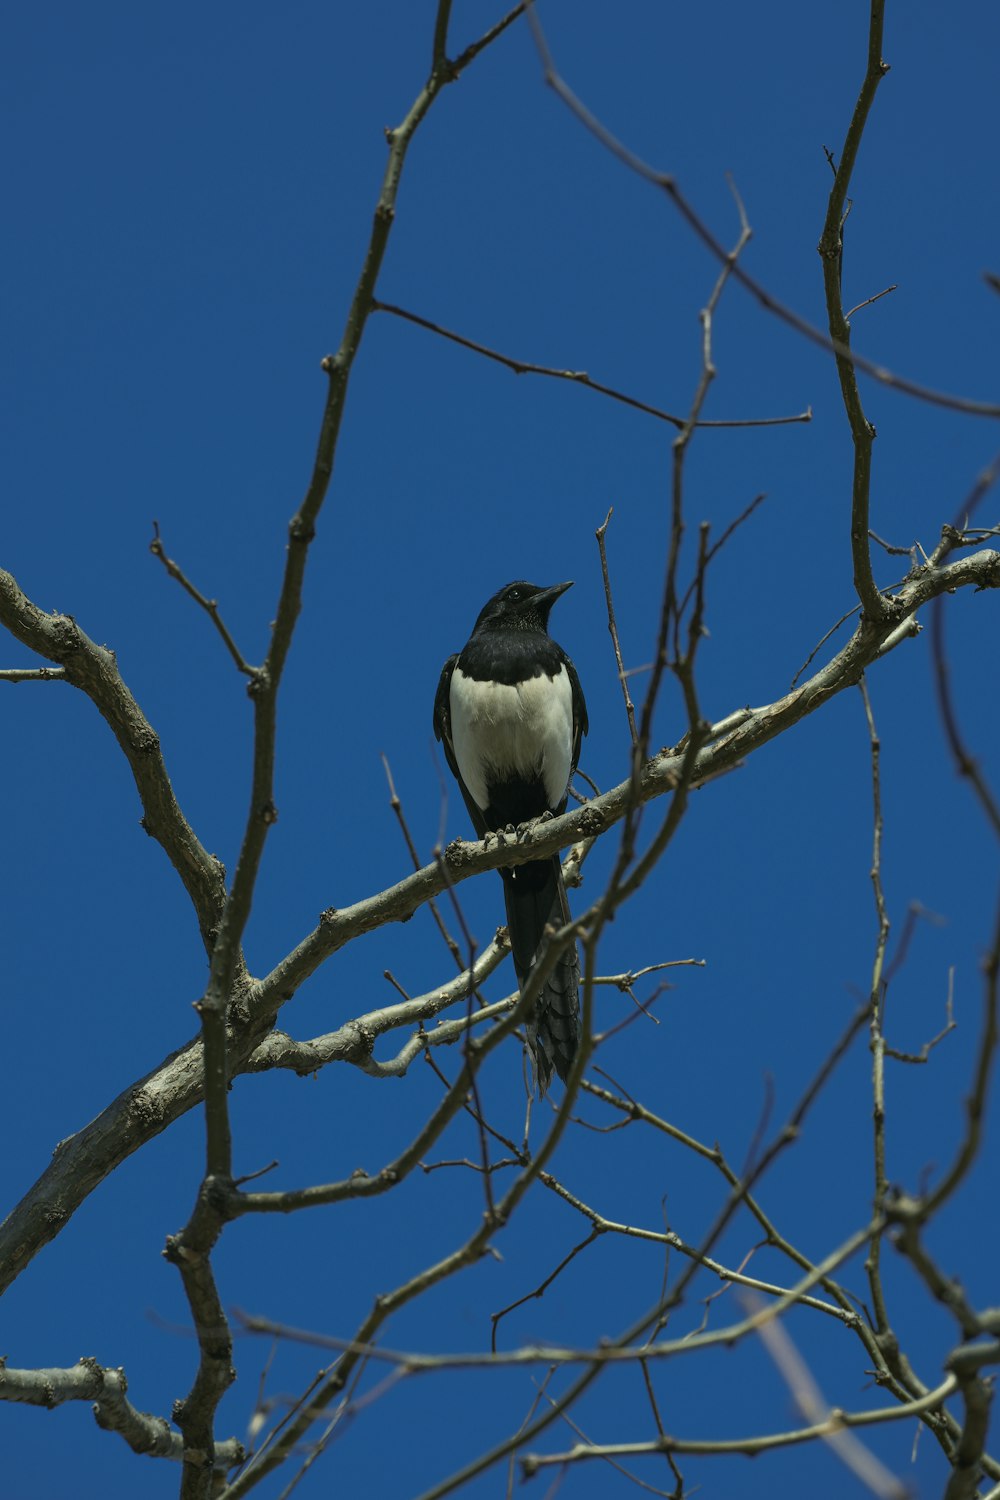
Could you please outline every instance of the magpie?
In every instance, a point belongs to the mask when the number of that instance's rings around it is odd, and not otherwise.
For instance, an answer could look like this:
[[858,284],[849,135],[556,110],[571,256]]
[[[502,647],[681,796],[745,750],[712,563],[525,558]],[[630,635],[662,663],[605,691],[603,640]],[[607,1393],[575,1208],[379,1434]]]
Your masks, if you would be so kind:
[[[517,580],[500,589],[482,608],[465,648],[448,659],[442,670],[434,704],[433,726],[462,794],[478,838],[540,816],[562,814],[588,722],[583,692],[573,662],[548,633],[549,611],[571,582],[544,587]],[[512,952],[519,987],[523,990],[543,944],[547,923],[559,928],[571,920],[558,854],[501,870]],[[561,954],[525,1027],[540,1095],[545,1093],[554,1069],[565,1082],[579,1043],[579,966],[575,943]]]

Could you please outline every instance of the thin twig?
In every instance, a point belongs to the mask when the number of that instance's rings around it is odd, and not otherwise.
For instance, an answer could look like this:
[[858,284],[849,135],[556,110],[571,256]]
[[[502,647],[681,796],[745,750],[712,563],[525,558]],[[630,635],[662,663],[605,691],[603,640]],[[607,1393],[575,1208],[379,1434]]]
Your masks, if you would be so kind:
[[648,965],[636,970],[631,970],[616,974],[595,976],[594,983],[598,985],[613,985],[627,993],[638,979],[670,968],[696,966],[705,968],[707,960],[688,957],[688,959],[664,961]]
[[[434,322],[393,304],[372,300],[372,311],[391,314],[412,323],[500,364],[518,374],[531,374],[569,381],[668,423],[678,429],[684,428],[686,419],[641,401],[591,378],[586,372],[545,366],[513,358],[449,330]],[[705,428],[738,428],[785,425],[811,422],[813,414],[811,406],[801,413],[787,416],[757,419],[699,420],[697,426]]]
[[41,667],[37,668],[6,669],[0,670],[0,681],[6,681],[14,684],[34,680],[66,680],[66,669],[58,668]]
[[[521,1424],[522,1429],[527,1427],[542,1400],[548,1385],[555,1372],[554,1366],[546,1374],[541,1383],[537,1386],[536,1393]],[[516,1446],[511,1452],[508,1467],[506,1494],[506,1500],[513,1500],[514,1487],[516,1475]]]
[[195,602],[208,614],[225,645],[238,670],[252,679],[258,670],[250,665],[241,653],[220,614],[217,600],[207,598],[191,583],[178,564],[166,554],[160,535],[159,524],[154,518],[153,523],[154,536],[149,546],[150,552],[161,561],[169,576],[176,580]]
[[[872,1057],[873,1179],[873,1205],[876,1212],[880,1211],[888,1189],[885,1137],[885,1042],[883,1029],[885,984],[884,969],[890,925],[885,902],[881,874],[883,823],[880,772],[880,746],[865,678],[859,682],[870,744],[873,817],[872,855],[869,873],[874,899],[877,931],[869,994],[870,1016],[870,1044]],[[872,1236],[865,1265],[874,1309],[876,1329],[882,1338],[888,1333],[890,1324],[881,1275],[881,1232]]]
[[844,315],[848,322],[854,314],[863,308],[869,306],[897,289],[897,284],[892,284],[879,292],[857,304]]
[[[744,1270],[752,1252],[747,1255],[735,1270],[685,1241],[671,1229],[655,1230],[611,1220],[591,1207],[548,1173],[543,1173],[540,1178],[546,1187],[575,1210],[591,1224],[595,1236],[607,1233],[655,1244],[662,1244],[667,1252],[674,1250],[720,1279],[725,1284],[704,1300],[710,1301],[733,1285],[739,1285],[776,1298],[787,1298],[791,1289],[762,1279],[745,1275]],[[804,1293],[798,1299],[797,1305],[806,1306],[843,1322],[853,1322],[855,1314],[819,1297]],[[540,1289],[528,1294],[511,1306],[517,1306],[542,1292],[569,1260],[589,1243],[589,1239],[575,1249]],[[665,1290],[659,1300],[667,1301]],[[654,1341],[650,1336],[647,1346]]]
[[919,1053],[908,1053],[887,1045],[885,1047],[885,1055],[905,1064],[914,1065],[922,1065],[927,1063],[932,1052],[957,1026],[954,1014],[954,966],[948,970],[948,984],[945,1011],[946,1016],[945,1025],[921,1047]]
[[[688,717],[689,749],[703,730],[695,693],[694,660],[701,632],[704,578],[708,544],[706,527],[701,530],[695,578],[696,602],[689,627],[687,651],[682,652],[679,639],[683,609],[679,601],[678,576],[685,525],[684,508],[684,474],[687,451],[716,372],[712,352],[712,327],[715,310],[733,270],[752,234],[741,199],[731,179],[729,185],[737,208],[740,230],[736,243],[727,256],[700,316],[702,336],[702,367],[694,393],[687,423],[672,445],[671,506],[670,533],[657,641],[651,677],[643,705],[639,742],[640,753],[647,754],[654,711],[664,670],[668,664],[668,644],[673,631],[673,671],[681,685]],[[623,837],[627,844],[634,834],[627,819]]]
[[983,1014],[971,1085],[965,1101],[965,1131],[951,1165],[937,1186],[917,1202],[914,1215],[921,1223],[930,1218],[964,1181],[981,1148],[983,1135],[983,1122],[990,1082],[1000,1036],[1000,901],[998,901],[991,943],[982,963],[983,977]]
[[[763,501],[767,498],[765,493],[759,493],[734,520],[727,525],[720,536],[706,552],[705,563],[706,568],[734,534],[752,515]],[[697,584],[697,577],[691,581],[679,607],[679,612],[682,617]]]
[[606,601],[609,632],[612,640],[620,684],[624,698],[633,748],[637,747],[638,739],[633,702],[630,695],[621,651],[610,582],[605,541],[607,529],[614,509],[610,507],[604,522],[597,528],[595,535],[598,543]]
[[[591,1446],[581,1445],[569,1451],[542,1455],[527,1454],[520,1460],[523,1477],[530,1478],[542,1468],[601,1458],[653,1456],[667,1452],[711,1456],[738,1454],[749,1456],[827,1438],[843,1429],[887,1424],[923,1415],[941,1406],[959,1385],[955,1375],[949,1375],[934,1390],[901,1406],[879,1408],[853,1413],[835,1407],[825,1419],[806,1428],[734,1439],[688,1439],[669,1436],[650,1441]],[[892,1492],[898,1496],[908,1492],[901,1487]]]
[[[645,1482],[608,1455],[606,1461],[609,1467],[621,1474],[636,1488],[659,1497],[663,1500],[678,1500],[676,1492],[668,1492]],[[562,1422],[584,1443],[592,1446],[592,1441],[580,1426],[570,1418],[563,1410],[559,1415]],[[552,1397],[546,1396],[546,1400],[552,1405]]]
[[870,539],[874,541],[886,551],[888,555],[905,556],[913,557],[913,548],[896,546],[891,544],[881,537],[873,530],[869,528],[868,535]]
[[[396,790],[389,762],[384,752],[381,757],[388,784],[390,795],[390,806],[395,814],[414,868],[417,871],[421,866],[421,862],[405,818],[401,801]],[[464,968],[458,943],[451,934],[441,914],[437,902],[432,900],[428,904],[430,912],[460,973]]]
[[800,678],[812,663],[822,647],[846,621],[859,612],[861,605],[854,606],[844,614],[829,628],[791,679],[790,688],[794,689]]
[[594,1226],[589,1235],[570,1250],[552,1271],[531,1291],[526,1293],[497,1312],[491,1314],[491,1350],[496,1354],[497,1346],[497,1330],[500,1323],[508,1314],[532,1300],[541,1298],[562,1272],[580,1253],[586,1249],[602,1235],[603,1227]]

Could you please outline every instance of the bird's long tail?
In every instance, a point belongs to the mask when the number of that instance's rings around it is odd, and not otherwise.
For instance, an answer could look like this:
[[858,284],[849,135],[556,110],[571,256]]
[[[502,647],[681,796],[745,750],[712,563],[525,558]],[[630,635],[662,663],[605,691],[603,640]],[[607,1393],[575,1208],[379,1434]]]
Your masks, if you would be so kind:
[[[503,871],[505,899],[514,964],[520,988],[524,988],[543,942],[546,925],[561,928],[571,919],[558,856],[542,861],[534,861]],[[540,1095],[545,1094],[554,1069],[565,1082],[577,1051],[581,1032],[579,1010],[579,961],[575,942],[564,948],[542,991],[526,1029]]]

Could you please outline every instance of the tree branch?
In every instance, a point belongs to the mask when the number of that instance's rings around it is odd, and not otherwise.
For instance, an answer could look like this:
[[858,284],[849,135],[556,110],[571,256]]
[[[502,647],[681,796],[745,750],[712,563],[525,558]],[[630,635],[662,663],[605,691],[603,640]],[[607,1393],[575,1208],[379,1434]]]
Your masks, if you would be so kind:
[[[135,1453],[180,1462],[184,1459],[183,1439],[164,1418],[138,1411],[126,1398],[127,1383],[123,1370],[103,1368],[94,1358],[84,1357],[72,1368],[14,1369],[0,1361],[0,1400],[53,1408],[66,1402],[85,1401],[92,1403],[95,1419],[101,1428],[118,1433]],[[217,1470],[226,1470],[243,1460],[243,1446],[236,1438],[215,1444],[210,1461]]]
[[[666,1436],[643,1442],[592,1445],[580,1443],[567,1452],[539,1455],[526,1455],[520,1460],[524,1479],[530,1478],[542,1468],[597,1458],[648,1456],[673,1452],[711,1456],[738,1454],[749,1456],[827,1438],[843,1430],[876,1425],[907,1419],[938,1407],[954,1392],[958,1383],[954,1375],[948,1375],[939,1386],[925,1396],[898,1406],[853,1413],[834,1408],[826,1419],[804,1428],[779,1433],[732,1439],[689,1439]],[[895,1494],[901,1497],[909,1493],[901,1484]]]
[[120,675],[114,653],[90,640],[71,616],[44,613],[21,591],[12,575],[0,569],[0,622],[24,645],[62,668],[65,679],[89,698],[110,727],[132,771],[143,809],[142,828],[161,845],[177,872],[193,904],[206,950],[212,951],[225,900],[225,872],[220,862],[203,848],[177,803],[160,749],[159,739]]
[[836,361],[843,402],[851,430],[854,449],[854,467],[850,534],[855,588],[864,612],[871,619],[883,619],[887,606],[873,579],[869,542],[869,508],[872,446],[876,431],[863,412],[854,363],[842,350],[850,348],[850,324],[843,311],[842,292],[844,209],[852,173],[875,92],[888,69],[881,56],[884,0],[873,0],[871,5],[867,68],[829,195],[826,217],[818,248],[822,261],[830,337],[836,349]]
[[[678,429],[684,428],[687,419],[651,405],[593,379],[584,371],[545,366],[512,357],[472,340],[399,306],[373,299],[372,311],[387,313],[420,327],[503,366],[518,375],[528,374],[568,381],[668,423]],[[752,419],[701,419],[695,424],[700,428],[740,428],[787,425],[811,422],[813,414],[810,406],[803,412],[786,416]]]

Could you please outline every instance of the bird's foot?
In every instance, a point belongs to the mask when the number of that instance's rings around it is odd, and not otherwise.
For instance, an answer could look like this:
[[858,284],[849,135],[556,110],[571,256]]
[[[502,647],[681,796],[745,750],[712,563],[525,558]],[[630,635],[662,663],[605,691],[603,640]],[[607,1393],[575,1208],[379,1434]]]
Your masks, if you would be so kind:
[[530,843],[535,829],[553,819],[554,815],[550,810],[545,810],[539,816],[517,826],[516,837],[518,843]]
[[503,848],[518,841],[518,831],[513,824],[509,824],[504,827],[489,831],[484,836],[482,841],[485,847],[492,850]]

